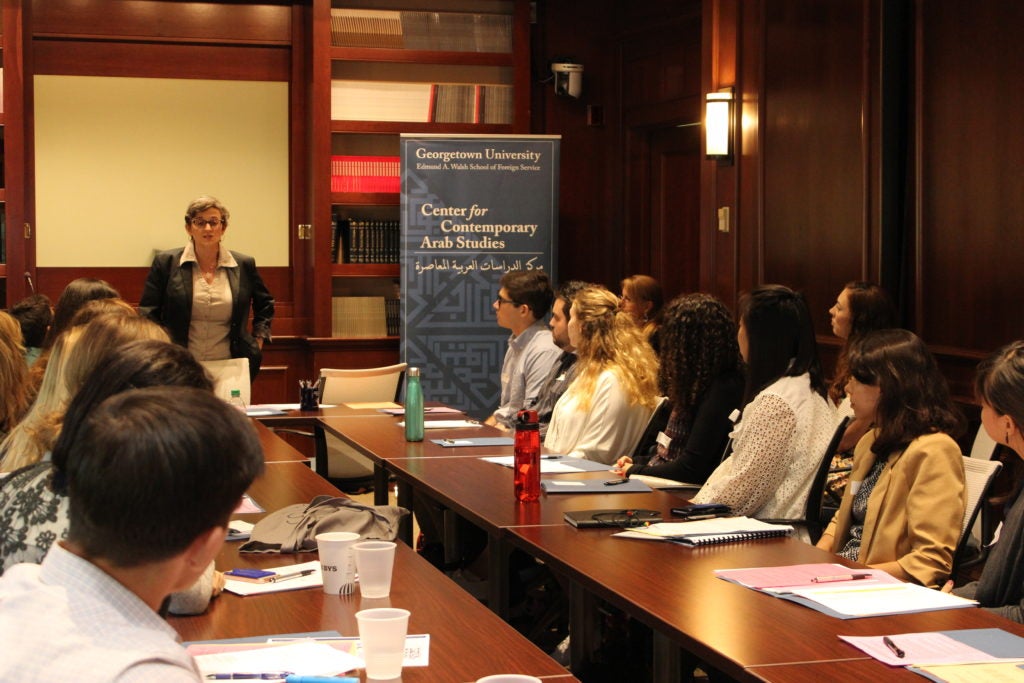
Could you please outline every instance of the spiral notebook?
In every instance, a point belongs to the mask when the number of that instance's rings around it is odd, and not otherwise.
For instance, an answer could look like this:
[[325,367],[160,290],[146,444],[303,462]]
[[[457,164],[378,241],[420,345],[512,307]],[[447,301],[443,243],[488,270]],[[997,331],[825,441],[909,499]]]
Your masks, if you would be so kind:
[[694,547],[723,543],[787,536],[795,530],[789,525],[767,523],[759,520],[739,516],[737,517],[725,517],[687,522],[663,522],[614,534],[619,537],[644,540],[667,541]]

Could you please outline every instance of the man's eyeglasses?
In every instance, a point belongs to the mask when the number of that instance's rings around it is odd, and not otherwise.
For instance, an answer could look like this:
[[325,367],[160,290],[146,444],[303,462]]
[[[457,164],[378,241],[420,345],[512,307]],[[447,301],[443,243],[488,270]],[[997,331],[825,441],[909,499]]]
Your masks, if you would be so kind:
[[519,304],[513,300],[503,298],[499,295],[496,299],[496,301],[500,307],[501,304],[509,304],[514,306],[518,306]]
[[199,217],[195,217],[190,220],[193,227],[202,228],[207,225],[215,229],[219,227],[223,224],[223,221],[219,218],[204,219]]

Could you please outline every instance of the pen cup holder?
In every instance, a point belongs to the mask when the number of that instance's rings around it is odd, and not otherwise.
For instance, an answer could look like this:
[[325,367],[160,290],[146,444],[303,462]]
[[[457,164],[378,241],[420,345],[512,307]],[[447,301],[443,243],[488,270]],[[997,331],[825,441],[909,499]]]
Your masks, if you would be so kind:
[[300,410],[305,411],[319,410],[319,404],[316,385],[309,387],[300,387]]

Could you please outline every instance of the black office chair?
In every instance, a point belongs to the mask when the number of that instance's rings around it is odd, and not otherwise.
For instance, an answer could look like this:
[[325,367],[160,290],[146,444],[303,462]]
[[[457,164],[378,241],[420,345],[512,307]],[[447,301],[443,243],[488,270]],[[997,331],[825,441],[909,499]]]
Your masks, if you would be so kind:
[[838,425],[823,454],[811,483],[805,507],[803,520],[770,519],[762,520],[771,523],[801,525],[806,528],[811,544],[816,544],[820,538],[825,527],[831,519],[824,519],[822,513],[823,501],[826,483],[832,461],[851,418],[846,416]]
[[651,455],[656,451],[658,433],[665,431],[672,409],[671,403],[667,397],[659,397],[659,402],[652,414],[632,454],[633,457]]
[[826,449],[811,485],[805,510],[805,524],[812,544],[817,542],[820,538],[826,525],[831,521],[831,516],[825,520],[822,513],[824,493],[831,464],[851,418],[846,416],[838,425]]

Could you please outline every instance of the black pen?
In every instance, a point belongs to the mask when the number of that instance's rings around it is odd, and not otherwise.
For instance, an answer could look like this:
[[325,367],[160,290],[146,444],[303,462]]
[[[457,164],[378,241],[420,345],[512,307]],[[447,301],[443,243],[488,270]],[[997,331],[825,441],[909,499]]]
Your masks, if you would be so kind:
[[897,646],[891,638],[887,636],[883,636],[882,640],[884,644],[896,657],[901,658],[905,658],[905,653],[902,649]]
[[622,478],[620,479],[608,480],[604,481],[604,486],[614,486],[622,484],[628,483],[629,479],[627,478]]
[[309,569],[287,574],[276,574],[275,576],[265,579],[269,582],[277,582],[310,575],[314,573],[317,569]]

